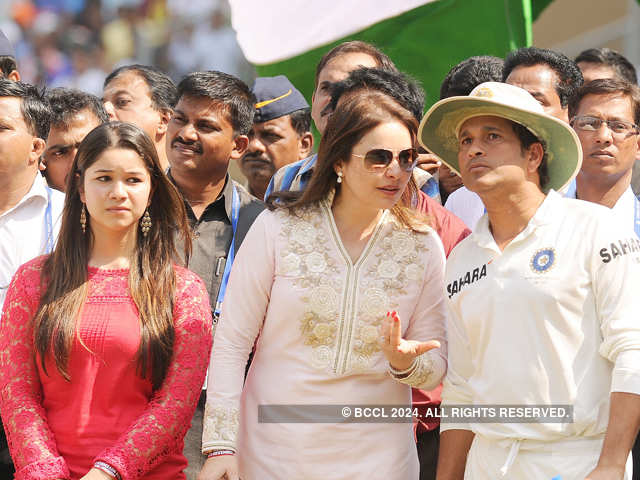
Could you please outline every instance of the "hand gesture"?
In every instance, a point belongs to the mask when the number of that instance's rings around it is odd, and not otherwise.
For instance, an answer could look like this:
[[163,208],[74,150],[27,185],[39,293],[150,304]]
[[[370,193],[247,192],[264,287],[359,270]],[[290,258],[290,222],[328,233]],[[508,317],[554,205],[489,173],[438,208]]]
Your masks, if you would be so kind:
[[382,349],[391,367],[396,370],[401,371],[408,369],[413,363],[416,357],[432,349],[440,347],[440,342],[435,340],[423,342],[403,339],[401,335],[401,323],[396,311],[388,312],[381,327],[381,335],[380,339]]

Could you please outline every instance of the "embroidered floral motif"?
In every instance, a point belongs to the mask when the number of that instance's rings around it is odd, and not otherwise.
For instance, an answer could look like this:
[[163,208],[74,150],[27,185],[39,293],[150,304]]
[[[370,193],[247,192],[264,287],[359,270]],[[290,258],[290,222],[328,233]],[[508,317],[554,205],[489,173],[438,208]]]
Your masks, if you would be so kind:
[[[334,245],[338,235],[330,219],[330,210],[317,207],[310,207],[294,214],[281,213],[283,226],[280,234],[285,240],[285,246],[281,252],[280,273],[293,278],[293,284],[302,291],[300,297],[307,307],[299,325],[304,344],[311,347],[311,361],[316,368],[328,370],[338,374],[365,371],[380,359],[379,330],[387,311],[399,308],[396,300],[407,294],[407,289],[423,278],[425,265],[421,261],[421,252],[425,247],[420,235],[409,231],[388,214],[376,231],[357,266],[351,266],[335,259]],[[344,287],[348,277],[351,281]]]
[[376,259],[361,277],[359,286],[365,290],[358,307],[353,347],[354,356],[350,360],[350,369],[357,372],[368,369],[381,350],[378,341],[378,332],[387,311],[396,309],[399,305],[395,299],[407,294],[406,287],[423,278],[425,266],[422,262],[420,253],[425,247],[419,234],[407,231],[392,218],[390,224],[383,238],[378,241],[379,246],[373,250]]
[[423,269],[419,266],[414,264],[410,264],[405,267],[405,274],[407,278],[413,281],[417,281],[421,280],[424,274],[424,273]]
[[433,361],[428,353],[417,357],[417,365],[413,372],[408,376],[402,379],[399,379],[400,382],[416,387],[420,387],[427,384],[434,372]]
[[308,251],[310,251],[305,248],[309,247],[314,240],[315,231],[315,227],[311,224],[305,221],[301,221],[292,226],[290,238]]
[[281,254],[281,273],[295,277],[294,285],[303,290],[302,299],[309,308],[300,321],[300,329],[304,343],[313,348],[312,357],[313,365],[321,369],[329,369],[335,352],[340,309],[341,291],[340,273],[335,261],[328,253],[328,244],[330,238],[322,224],[322,218],[317,209],[310,208],[302,211],[297,215],[283,214],[283,227],[280,234],[287,240],[285,249]]
[[217,405],[206,404],[203,423],[203,438],[208,438],[206,447],[231,446],[235,447],[235,443],[239,427],[239,408],[230,408]]
[[364,278],[368,285],[375,286],[391,297],[397,297],[406,294],[406,287],[410,284],[409,280],[418,280],[423,278],[425,266],[421,259],[421,252],[426,248],[421,238],[421,234],[407,231],[397,221],[393,221],[392,228],[380,242],[382,247],[376,250],[377,261],[375,267],[370,268]]
[[363,342],[368,343],[373,343],[377,342],[378,338],[378,331],[375,327],[370,325],[371,326],[366,326],[361,329],[361,337]]
[[315,273],[322,273],[326,268],[327,264],[323,254],[316,252],[312,252],[305,257],[305,263],[309,271]]
[[365,314],[372,316],[378,316],[382,312],[386,313],[390,308],[389,298],[385,291],[379,288],[372,287],[365,290],[364,294],[364,298],[361,304],[361,306]]
[[312,363],[316,368],[323,369],[327,369],[331,366],[332,360],[334,356],[334,350],[327,346],[321,346],[313,349],[311,360],[312,358]]
[[377,272],[380,277],[385,278],[396,278],[400,272],[400,267],[396,261],[390,260],[383,260],[378,266]]
[[316,314],[312,312],[307,312],[303,318],[301,328],[302,332],[305,337],[305,344],[315,347],[322,345],[334,345],[337,326],[335,321],[325,322],[319,321],[320,317]]
[[299,269],[301,262],[300,256],[293,253],[290,254],[283,258],[282,265],[283,273],[286,274],[295,275],[299,274]]
[[402,231],[394,231],[389,240],[393,254],[394,258],[401,259],[406,256],[410,256],[415,253],[416,246],[415,242],[410,233]]
[[337,313],[339,301],[337,292],[329,285],[320,285],[311,292],[308,298],[312,310],[322,317],[328,317]]

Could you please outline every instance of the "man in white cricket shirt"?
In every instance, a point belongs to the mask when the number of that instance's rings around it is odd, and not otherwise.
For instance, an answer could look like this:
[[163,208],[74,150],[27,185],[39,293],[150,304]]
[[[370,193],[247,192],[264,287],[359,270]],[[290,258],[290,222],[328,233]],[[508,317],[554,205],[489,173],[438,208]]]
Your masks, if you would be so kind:
[[569,125],[544,113],[538,102],[528,92],[511,85],[489,82],[480,85],[467,97],[454,97],[438,102],[424,115],[419,134],[422,143],[462,176],[465,185],[480,196],[487,209],[476,230],[453,250],[448,261],[446,278],[451,316],[448,326],[449,370],[444,384],[443,405],[573,405],[573,421],[565,423],[442,423],[438,480],[467,479],[550,480],[558,475],[564,480],[626,479],[625,465],[640,422],[640,297],[628,286],[640,283],[640,242],[631,227],[612,220],[608,209],[591,203],[564,198],[556,192],[570,182],[580,168],[582,155],[578,138]]

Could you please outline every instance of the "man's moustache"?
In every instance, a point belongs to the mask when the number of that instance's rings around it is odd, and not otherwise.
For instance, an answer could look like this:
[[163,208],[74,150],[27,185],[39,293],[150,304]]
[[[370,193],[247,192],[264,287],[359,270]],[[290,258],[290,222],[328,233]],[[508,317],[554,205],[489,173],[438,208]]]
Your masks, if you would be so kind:
[[243,160],[248,161],[261,161],[265,163],[270,163],[269,159],[262,155],[258,155],[248,154],[244,156]]
[[195,142],[188,142],[178,139],[177,139],[172,142],[172,146],[176,146],[174,145],[179,144],[185,147],[191,149],[195,152],[198,153],[202,153],[202,147],[199,143]]

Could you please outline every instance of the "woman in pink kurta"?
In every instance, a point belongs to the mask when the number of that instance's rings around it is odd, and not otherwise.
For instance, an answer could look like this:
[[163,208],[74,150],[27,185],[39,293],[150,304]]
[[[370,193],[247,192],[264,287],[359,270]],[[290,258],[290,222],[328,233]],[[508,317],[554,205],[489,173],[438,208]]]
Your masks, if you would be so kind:
[[[14,277],[5,302],[0,331],[0,407],[18,480],[85,479],[181,479],[187,463],[182,453],[183,438],[189,426],[204,379],[211,342],[211,315],[205,286],[195,274],[173,263],[175,234],[186,225],[183,203],[160,169],[155,148],[143,132],[130,124],[114,123],[98,127],[81,143],[72,171],[78,173],[76,182],[70,180],[58,245],[50,257],[40,257],[22,266]],[[73,333],[66,362],[53,347],[59,323],[53,328],[50,346],[42,356],[37,343],[47,326],[37,321],[46,305],[55,306],[60,297],[51,293],[50,283],[64,281],[56,272],[74,276],[60,260],[76,255],[67,249],[72,239],[77,251],[88,251],[83,265],[85,281],[78,288],[86,288],[77,319],[71,325]],[[161,316],[164,311],[169,321],[162,327],[167,350],[164,358],[149,355],[145,367],[140,360],[143,335],[147,336],[145,351],[154,352],[153,333],[143,325],[140,306]],[[154,299],[161,308],[149,310],[143,291],[154,292],[154,285],[138,290],[130,281],[143,282],[145,277],[159,283],[166,272],[167,296]],[[157,365],[165,363],[158,376]]]
[[[412,190],[407,187],[415,161],[414,143],[417,124],[411,115],[384,95],[372,93],[344,101],[332,115],[321,143],[314,175],[301,199],[292,207],[263,212],[254,223],[236,257],[216,334],[210,366],[202,452],[210,455],[200,476],[201,480],[235,479],[237,475],[244,480],[281,479],[418,479],[419,468],[411,423],[355,423],[339,418],[342,405],[411,405],[410,386],[428,389],[437,386],[446,370],[445,308],[443,283],[444,251],[436,233],[404,206]],[[303,408],[310,405],[337,405],[326,424],[321,409]],[[254,356],[245,382],[243,376],[247,358],[255,344]],[[276,405],[286,406],[275,414],[262,408]]]

